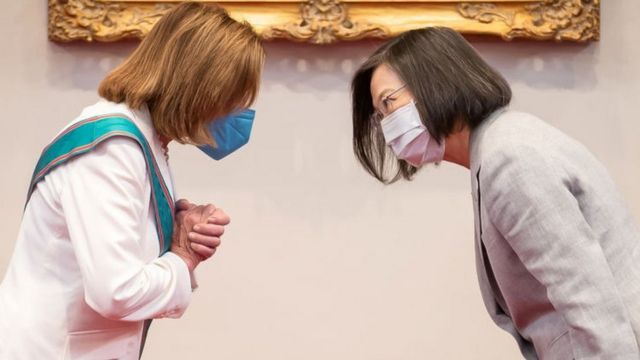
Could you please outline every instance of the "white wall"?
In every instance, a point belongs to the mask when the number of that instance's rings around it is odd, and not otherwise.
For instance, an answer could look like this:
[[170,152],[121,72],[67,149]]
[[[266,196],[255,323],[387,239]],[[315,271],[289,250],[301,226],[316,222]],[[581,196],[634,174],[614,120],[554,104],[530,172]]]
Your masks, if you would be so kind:
[[[146,359],[310,359],[374,360],[379,359],[518,359],[515,343],[492,323],[484,310],[476,281],[473,248],[473,224],[468,172],[449,165],[424,171],[415,182],[383,188],[360,170],[351,152],[349,83],[352,72],[377,44],[370,42],[324,47],[278,43],[267,44],[268,58],[252,143],[226,161],[214,163],[190,147],[172,146],[171,159],[180,193],[193,201],[214,203],[225,208],[234,219],[220,252],[199,270],[201,285],[184,319],[155,321]],[[474,42],[479,50],[513,84],[515,108],[535,113],[585,143],[608,167],[636,217],[640,219],[640,126],[637,109],[640,99],[640,45],[637,22],[640,6],[637,0],[603,1],[601,43],[587,45],[488,41]],[[52,135],[96,99],[95,88],[100,79],[132,50],[136,43],[58,45],[46,40],[46,1],[4,1],[0,19],[0,102],[2,109],[0,155],[4,166],[0,182],[0,275],[4,272],[13,248],[29,177],[39,152]]]

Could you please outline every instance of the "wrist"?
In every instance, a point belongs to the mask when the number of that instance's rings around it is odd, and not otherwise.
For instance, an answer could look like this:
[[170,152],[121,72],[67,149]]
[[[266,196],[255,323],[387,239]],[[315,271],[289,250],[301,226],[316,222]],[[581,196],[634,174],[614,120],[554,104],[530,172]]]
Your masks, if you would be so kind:
[[191,260],[185,259],[183,259],[185,262],[190,273],[193,273],[197,265],[196,263]]
[[195,269],[197,266],[197,262],[193,260],[190,256],[184,254],[183,252],[176,249],[172,249],[171,251],[175,254],[181,259],[182,259],[187,267],[189,272],[192,273]]

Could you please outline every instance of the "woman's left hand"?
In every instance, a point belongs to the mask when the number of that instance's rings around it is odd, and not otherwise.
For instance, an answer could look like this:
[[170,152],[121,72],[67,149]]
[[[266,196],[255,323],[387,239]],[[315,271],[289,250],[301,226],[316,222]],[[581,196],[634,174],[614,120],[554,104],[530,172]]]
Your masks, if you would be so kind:
[[[212,214],[205,223],[196,224],[189,234],[190,245],[193,250],[203,261],[213,256],[221,242],[221,237],[225,231],[224,227],[230,223],[230,217],[221,209],[216,207]],[[185,199],[181,199],[176,204],[176,212],[186,211],[197,206]]]

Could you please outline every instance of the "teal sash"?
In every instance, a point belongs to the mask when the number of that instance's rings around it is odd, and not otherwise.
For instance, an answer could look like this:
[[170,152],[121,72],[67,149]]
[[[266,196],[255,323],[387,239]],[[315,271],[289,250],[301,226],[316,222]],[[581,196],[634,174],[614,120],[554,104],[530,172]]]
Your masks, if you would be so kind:
[[29,189],[27,198],[28,202],[38,182],[54,169],[69,160],[86,153],[92,150],[102,142],[114,137],[126,137],[135,141],[143,151],[151,184],[151,201],[159,240],[160,256],[170,249],[174,223],[174,203],[162,176],[157,163],[148,142],[142,133],[132,120],[121,114],[111,114],[87,119],[79,122],[64,131],[49,145],[44,149],[34,171]]

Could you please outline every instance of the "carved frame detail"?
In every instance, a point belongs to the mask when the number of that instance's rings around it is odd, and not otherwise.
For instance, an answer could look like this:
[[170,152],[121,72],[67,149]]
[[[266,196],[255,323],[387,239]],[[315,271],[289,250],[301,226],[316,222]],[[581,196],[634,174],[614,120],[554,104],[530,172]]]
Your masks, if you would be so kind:
[[[282,39],[319,44],[328,44],[336,42],[369,38],[389,38],[407,30],[428,26],[448,26],[466,34],[497,36],[505,40],[524,38],[530,39],[583,42],[599,40],[600,28],[600,0],[545,0],[539,1],[515,0],[486,2],[475,0],[460,1],[444,0],[407,1],[381,0],[269,0],[261,2],[248,2],[244,0],[221,0],[216,2],[225,7],[234,18],[250,22],[265,40]],[[107,42],[133,38],[142,38],[165,12],[180,1],[162,0],[48,0],[49,16],[48,32],[51,40],[61,42],[82,40]]]

